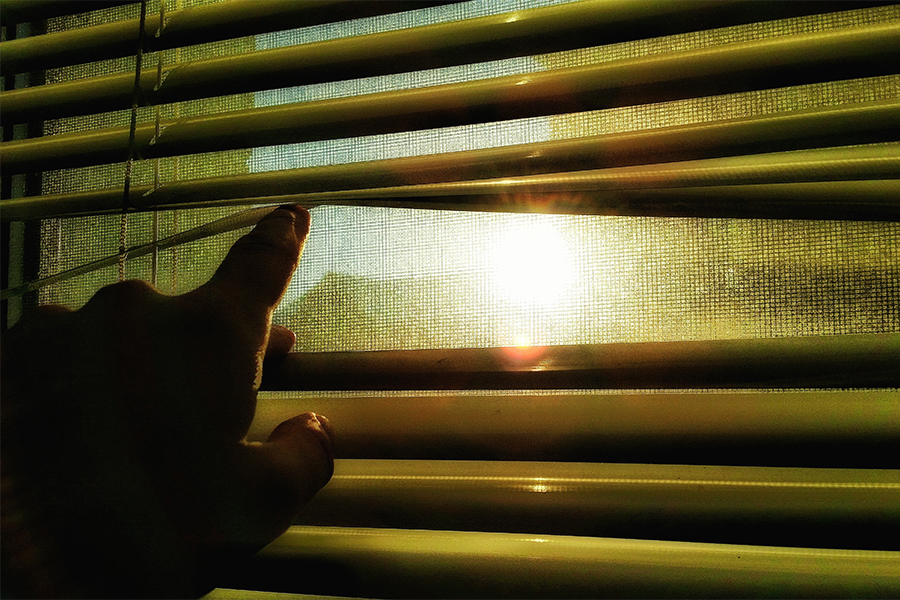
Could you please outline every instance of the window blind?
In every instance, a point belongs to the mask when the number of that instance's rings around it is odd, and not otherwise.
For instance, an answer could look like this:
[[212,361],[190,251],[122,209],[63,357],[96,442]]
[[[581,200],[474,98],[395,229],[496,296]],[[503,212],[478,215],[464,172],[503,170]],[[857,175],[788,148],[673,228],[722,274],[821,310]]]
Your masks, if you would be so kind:
[[98,288],[121,277],[140,277],[176,294],[204,282],[233,240],[275,205],[294,201],[312,208],[313,226],[305,257],[275,319],[299,333],[295,352],[267,374],[250,437],[263,439],[275,423],[305,409],[328,415],[338,433],[336,475],[289,531],[209,597],[291,594],[367,597],[890,596],[900,593],[897,542],[887,533],[900,522],[900,476],[894,450],[900,437],[899,97],[900,6],[879,2],[438,2],[162,1],[130,3],[5,2],[0,46],[4,247],[4,318],[13,323],[28,305],[55,301],[78,307]]

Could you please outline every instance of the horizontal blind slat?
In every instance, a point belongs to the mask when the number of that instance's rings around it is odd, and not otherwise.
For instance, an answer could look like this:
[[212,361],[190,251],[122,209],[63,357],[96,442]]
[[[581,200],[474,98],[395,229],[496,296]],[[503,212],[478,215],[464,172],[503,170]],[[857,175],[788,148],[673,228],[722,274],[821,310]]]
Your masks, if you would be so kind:
[[662,391],[654,393],[632,391],[574,393],[565,391],[527,392],[521,391],[492,394],[475,392],[402,395],[261,393],[248,439],[263,442],[279,423],[307,410],[326,415],[337,427],[337,458],[447,459],[628,462],[746,465],[899,468],[894,448],[900,438],[900,392],[893,390],[841,391],[836,390],[693,392]]
[[[455,0],[437,0],[423,1],[307,0],[300,2],[292,0],[227,0],[222,2],[167,12],[163,31],[159,32],[159,19],[148,19],[145,25],[145,52],[149,52],[282,30],[416,9],[424,7],[451,3]],[[133,55],[140,22],[138,18],[0,43],[3,58],[0,69],[2,75],[67,66]],[[49,4],[67,4],[56,1]]]
[[489,189],[457,190],[466,193],[457,195],[439,186],[431,186],[431,195],[417,195],[406,189],[395,195],[395,188],[378,188],[359,192],[283,195],[207,203],[186,203],[179,206],[187,208],[221,205],[241,205],[266,203],[303,205],[309,208],[331,205],[490,212],[625,216],[829,220],[900,221],[900,179],[867,180],[733,185],[713,185],[660,188],[607,189],[579,191],[547,190],[546,186],[538,185],[532,189],[514,182],[503,182]]
[[230,588],[217,587],[201,597],[201,600],[334,600],[333,596],[302,594],[243,589],[239,590]]
[[678,342],[658,342],[536,347],[356,352],[289,353],[277,367],[268,369],[263,380],[264,389],[337,390],[534,389],[762,387],[862,387],[900,386],[900,334],[885,333],[812,337],[768,338]]
[[[628,216],[739,218],[880,221],[900,221],[900,179],[864,180],[692,187],[629,189],[579,192],[532,194],[510,197],[507,193],[479,194],[392,197],[381,188],[370,189],[367,194],[287,194],[271,196],[230,198],[226,192],[216,199],[195,202],[188,197],[178,203],[152,204],[141,197],[152,190],[144,185],[132,189],[133,206],[139,202],[142,210],[157,210],[219,206],[235,206],[300,204],[310,208],[329,205],[348,206],[368,206],[441,210],[493,212],[539,212],[547,214],[613,215]],[[108,189],[56,196],[16,198],[0,202],[0,216],[5,221],[98,214],[113,214],[121,211],[122,190]]]
[[[895,56],[900,54],[900,24],[893,23],[820,33],[787,36],[766,40],[571,68],[429,87],[238,111],[161,122],[158,136],[155,122],[138,126],[134,137],[136,153],[146,158],[427,129],[559,114],[800,84],[897,73]],[[124,161],[130,140],[128,127],[7,142],[0,164],[8,174]]]
[[600,537],[659,539],[662,533],[670,540],[812,547],[839,543],[841,548],[900,550],[900,540],[881,536],[883,531],[900,528],[900,470],[824,469],[682,465],[494,461],[338,459],[331,482],[304,509],[294,524],[325,526],[378,527],[582,535]]
[[[394,31],[337,39],[178,64],[163,65],[160,85],[155,67],[141,76],[141,103],[153,105],[232,94],[429,69],[594,46],[600,40],[607,44],[617,40],[653,36],[646,28],[666,24],[666,31],[704,29],[703,24],[686,19],[689,14],[721,27],[746,20],[750,12],[737,10],[727,2],[682,4],[643,2],[631,4],[585,1]],[[130,108],[133,96],[134,74],[123,73],[3,93],[3,122],[9,123],[56,118]],[[816,7],[802,4],[808,10]]]
[[472,532],[396,530],[356,528],[320,528],[295,526],[260,553],[255,574],[233,572],[225,587],[336,594],[361,597],[434,598],[484,597],[508,598],[539,597],[735,597],[739,596],[820,597],[835,595],[855,597],[891,597],[900,593],[900,552],[814,549],[580,537]]

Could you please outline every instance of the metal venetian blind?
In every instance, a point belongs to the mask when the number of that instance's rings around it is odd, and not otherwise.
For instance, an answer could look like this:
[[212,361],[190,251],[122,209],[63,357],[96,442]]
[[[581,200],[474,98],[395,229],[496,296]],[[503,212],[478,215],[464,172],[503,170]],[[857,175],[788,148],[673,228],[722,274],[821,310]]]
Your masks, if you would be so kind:
[[[43,191],[1,200],[5,222],[40,222],[46,238],[79,248],[74,262],[44,248],[42,279],[11,286],[4,297],[41,289],[46,301],[68,298],[62,286],[111,271],[122,209],[131,240],[125,274],[147,276],[140,255],[157,255],[152,271],[172,267],[171,289],[182,289],[214,263],[228,240],[195,253],[190,242],[254,223],[266,209],[242,207],[299,201],[337,228],[336,207],[359,207],[354,218],[383,218],[381,210],[425,208],[447,211],[434,218],[414,212],[409,236],[427,238],[415,247],[436,250],[456,211],[478,211],[453,232],[496,226],[481,212],[566,214],[582,248],[606,218],[637,244],[648,265],[664,263],[682,238],[713,256],[738,242],[720,231],[761,232],[765,240],[736,249],[741,264],[667,264],[712,272],[733,296],[754,295],[748,280],[771,289],[774,302],[812,302],[790,269],[743,280],[729,271],[800,247],[792,237],[824,236],[805,257],[813,270],[846,263],[868,265],[836,281],[842,300],[867,298],[857,319],[822,309],[826,325],[769,322],[707,330],[679,307],[695,334],[639,316],[647,308],[618,283],[631,328],[599,326],[597,307],[575,308],[564,332],[541,328],[551,312],[510,311],[530,325],[530,339],[476,333],[493,309],[469,314],[428,312],[436,302],[424,289],[373,293],[351,278],[324,278],[281,316],[311,342],[268,374],[250,437],[264,437],[275,422],[302,409],[328,415],[339,430],[337,473],[289,532],[210,597],[255,591],[368,597],[897,596],[900,564],[896,540],[884,533],[900,523],[900,476],[893,451],[900,437],[900,268],[897,267],[900,100],[896,57],[900,51],[900,12],[883,3],[584,2],[504,10],[469,3],[255,2],[232,0],[182,8],[169,2],[50,20],[50,34],[2,42],[3,74],[46,69],[48,85],[3,90],[1,118],[5,127],[43,120],[45,136],[4,142],[1,154],[3,177],[42,174]],[[523,142],[452,143],[464,129],[550,119],[555,135]],[[435,152],[414,145],[351,160],[306,160],[321,144],[404,144],[421,131],[449,141]],[[355,35],[258,50],[260,35],[285,29],[358,23]],[[451,84],[428,73],[541,55],[539,65],[484,69]],[[351,93],[328,86],[425,72],[421,80]],[[367,27],[379,18],[421,9],[436,17],[413,27]],[[405,331],[421,309],[442,324],[444,338]],[[365,305],[392,304],[361,333],[346,333],[348,319],[365,321]],[[290,86],[303,86],[287,103],[263,107],[256,99]],[[4,18],[33,19],[28,3],[3,4]],[[579,277],[614,268],[595,256]],[[369,231],[355,222],[337,234],[355,240]],[[77,232],[104,231],[82,246]],[[477,284],[460,285],[472,298],[482,298]],[[122,184],[125,161],[134,163],[128,185]],[[728,112],[735,98],[757,98]]]

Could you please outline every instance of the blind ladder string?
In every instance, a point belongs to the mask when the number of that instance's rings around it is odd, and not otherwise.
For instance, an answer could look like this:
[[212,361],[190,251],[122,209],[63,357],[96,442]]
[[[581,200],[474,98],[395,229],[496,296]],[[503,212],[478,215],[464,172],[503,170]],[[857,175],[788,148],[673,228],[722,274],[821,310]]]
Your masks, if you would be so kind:
[[[179,248],[177,244],[171,248],[171,294],[177,294],[178,290],[178,276]],[[176,208],[171,211],[172,215],[172,220],[171,229],[172,235],[177,235],[180,230],[180,211]],[[180,155],[173,156],[171,181],[180,181]],[[174,50],[174,64],[180,64],[181,60],[181,46],[177,44]],[[180,113],[181,104],[177,102],[172,105],[174,110],[174,118],[177,119],[181,116]],[[180,8],[179,0],[175,0],[174,7],[176,9]]]
[[132,107],[125,173],[123,188],[122,209],[120,221],[118,252],[119,256],[118,265],[118,280],[123,281],[125,277],[125,264],[127,253],[126,247],[128,224],[128,213],[130,206],[130,197],[131,181],[135,152],[135,145],[138,111],[138,106],[141,94],[140,81],[142,66],[147,6],[147,0],[141,0],[138,36],[136,54],[134,87],[132,97]]
[[[160,214],[155,209],[152,213],[151,234],[152,251],[151,256],[151,283],[155,288],[158,283],[158,270],[159,256],[158,247]],[[162,82],[162,68],[165,51],[161,50],[157,54],[157,77],[154,92],[160,89]],[[154,162],[153,192],[157,191],[160,186],[161,157],[157,157]],[[160,20],[156,35],[158,38],[162,33],[166,23],[165,15],[166,11],[166,0],[161,0],[159,14]],[[158,139],[160,134],[161,110],[158,102],[155,107],[155,139]]]

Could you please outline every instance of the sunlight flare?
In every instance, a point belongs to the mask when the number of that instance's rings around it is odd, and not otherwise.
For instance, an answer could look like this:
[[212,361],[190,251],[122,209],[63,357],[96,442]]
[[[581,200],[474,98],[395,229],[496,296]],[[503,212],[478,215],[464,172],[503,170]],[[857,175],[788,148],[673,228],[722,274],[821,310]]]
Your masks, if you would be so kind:
[[559,300],[572,283],[573,267],[570,249],[556,226],[547,222],[532,222],[523,226],[512,228],[498,239],[494,252],[494,274],[497,290],[503,298],[510,301],[525,304],[549,305]]

